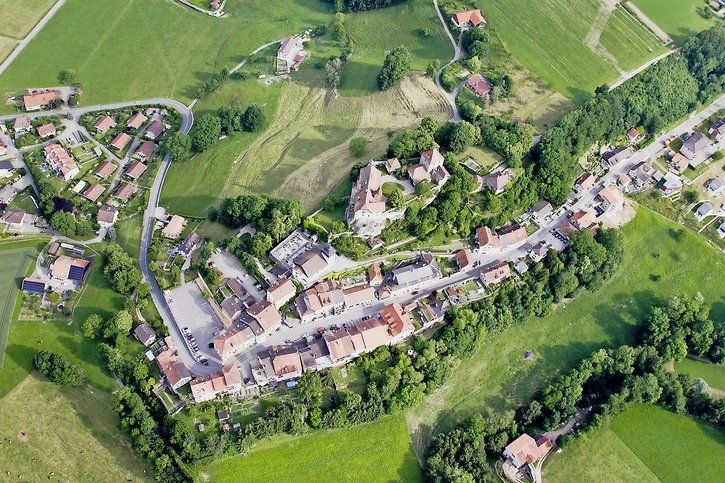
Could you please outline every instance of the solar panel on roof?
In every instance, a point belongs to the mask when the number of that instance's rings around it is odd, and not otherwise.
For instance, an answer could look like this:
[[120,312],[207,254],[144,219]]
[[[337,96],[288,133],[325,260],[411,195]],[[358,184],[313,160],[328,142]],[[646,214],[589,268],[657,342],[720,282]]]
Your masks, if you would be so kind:
[[45,291],[45,283],[37,281],[29,281],[25,280],[22,284],[22,290],[26,292],[37,294],[43,294]]
[[73,266],[70,267],[69,275],[69,279],[76,281],[82,281],[85,273],[85,268],[84,268]]

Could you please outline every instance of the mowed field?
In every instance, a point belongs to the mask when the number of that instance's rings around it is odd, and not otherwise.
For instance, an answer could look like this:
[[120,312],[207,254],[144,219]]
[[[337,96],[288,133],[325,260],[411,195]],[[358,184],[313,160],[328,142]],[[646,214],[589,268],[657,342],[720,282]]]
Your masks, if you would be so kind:
[[[481,9],[488,21],[488,28],[500,36],[506,47],[523,66],[541,78],[566,97],[576,101],[583,101],[599,85],[612,82],[633,63],[642,64],[656,55],[646,50],[655,37],[641,24],[628,23],[628,29],[621,29],[624,20],[621,14],[614,15],[613,26],[608,25],[613,17],[600,13],[601,0],[545,0],[534,2],[523,0],[480,0],[475,3]],[[597,35],[604,35],[604,47],[597,42]],[[625,46],[631,52],[621,55],[619,46]],[[617,64],[621,57],[626,66]]]
[[[374,10],[346,15],[347,30],[354,49],[354,54],[343,70],[340,92],[344,95],[365,95],[377,91],[377,78],[387,51],[402,45],[410,51],[413,57],[412,70],[424,71],[429,62],[439,59],[443,65],[453,56],[453,48],[444,31],[436,14],[432,1],[424,0],[410,0],[409,2],[384,9]],[[426,28],[430,34],[426,37],[421,34]]]
[[721,364],[712,364],[688,358],[675,362],[675,370],[679,373],[691,375],[692,377],[701,378],[713,388],[725,392],[725,365]]
[[566,483],[588,481],[627,482],[671,482],[696,481],[704,483],[720,482],[725,471],[725,432],[689,417],[675,414],[656,406],[636,405],[627,409],[584,440],[576,442],[564,449],[563,453],[550,455],[542,473],[547,481]]
[[194,98],[198,87],[224,66],[232,67],[255,48],[263,44],[331,21],[330,5],[320,0],[229,0],[225,9],[229,15],[221,19],[199,14],[168,0],[129,0],[122,2],[114,0],[68,0],[66,4],[0,78],[0,93],[22,89],[32,86],[57,85],[58,74],[65,69],[76,69],[78,82],[82,83],[84,91],[83,103],[87,105],[115,101],[163,96],[175,98],[187,102]]
[[718,19],[713,18],[707,19],[702,16],[698,10],[706,6],[704,0],[632,0],[632,2],[676,42],[681,44],[689,37],[716,24]]
[[0,428],[2,472],[4,481],[93,481],[97,482],[150,481],[144,474],[145,465],[131,448],[129,440],[118,428],[118,420],[112,409],[111,395],[87,385],[76,388],[62,388],[35,374],[25,379],[0,400]]
[[618,7],[609,18],[600,38],[600,43],[608,52],[612,54],[621,68],[628,71],[635,69],[643,64],[646,60],[657,56],[667,51],[667,49],[656,36],[646,29],[636,17],[623,7]]
[[[651,305],[673,294],[693,294],[700,291],[713,308],[711,318],[725,319],[725,298],[719,281],[725,279],[725,255],[711,247],[697,234],[687,231],[677,241],[679,226],[640,206],[635,219],[622,227],[625,238],[625,261],[618,274],[597,292],[584,292],[565,307],[560,307],[544,318],[532,318],[498,336],[483,341],[473,358],[464,361],[444,386],[428,397],[426,404],[408,412],[408,418],[416,448],[423,449],[432,433],[447,430],[473,412],[488,408],[499,411],[513,408],[527,400],[550,380],[573,366],[599,348],[636,342],[637,326]],[[534,361],[523,361],[523,353],[531,349],[535,355]]]
[[50,8],[55,4],[57,0],[0,0],[0,12],[2,12],[2,22],[0,22],[0,37],[7,37],[13,39],[19,39],[24,38]]
[[388,417],[376,423],[359,426],[351,430],[317,432],[297,438],[281,437],[261,444],[247,456],[229,458],[216,461],[200,469],[199,474],[200,481],[207,481],[211,483],[236,482],[270,482],[293,481],[336,482],[356,482],[360,481],[385,483],[422,481],[420,464],[412,450],[403,415]]

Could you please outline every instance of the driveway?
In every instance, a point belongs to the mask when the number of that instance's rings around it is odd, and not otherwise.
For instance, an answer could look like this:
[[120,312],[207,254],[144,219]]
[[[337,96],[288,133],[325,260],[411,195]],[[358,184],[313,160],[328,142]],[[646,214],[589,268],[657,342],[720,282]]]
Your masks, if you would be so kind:
[[221,272],[224,278],[237,278],[241,283],[245,290],[258,301],[265,297],[265,292],[256,288],[254,284],[258,282],[250,275],[233,254],[225,250],[218,254],[215,253],[211,258],[211,260]]

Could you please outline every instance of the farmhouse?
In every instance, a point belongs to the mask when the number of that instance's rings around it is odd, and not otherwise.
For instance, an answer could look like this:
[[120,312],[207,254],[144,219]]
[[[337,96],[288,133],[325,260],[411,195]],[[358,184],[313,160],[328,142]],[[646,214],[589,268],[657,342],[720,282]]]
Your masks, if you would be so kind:
[[[288,380],[298,378],[302,375],[302,363],[299,353],[295,347],[289,347],[281,348],[273,346],[259,354],[258,359],[260,365],[262,369],[262,377],[257,382],[262,385],[272,382],[279,382]],[[257,374],[255,371],[255,379]]]
[[700,153],[710,145],[710,141],[702,132],[696,132],[684,142],[680,151],[688,160],[692,161]]
[[549,453],[553,447],[553,442],[544,436],[540,437],[536,440],[527,434],[523,434],[505,447],[503,455],[512,465],[519,469],[523,467],[531,464],[539,460]]
[[156,341],[156,333],[149,325],[145,323],[140,323],[134,330],[134,335],[143,345],[147,347]]
[[28,278],[24,278],[21,285],[21,290],[26,293],[38,295],[43,296],[47,290],[48,286],[45,281],[38,279]]
[[116,150],[121,151],[132,141],[132,137],[127,134],[123,132],[119,132],[110,143],[110,146],[116,149]]
[[17,189],[12,185],[6,185],[2,188],[0,188],[0,204],[6,204],[4,205],[10,204],[15,197],[18,193]]
[[73,258],[65,255],[61,255],[49,266],[51,278],[55,280],[62,281],[70,280],[76,282],[82,282],[86,275],[90,265],[90,261],[83,259]]
[[695,212],[695,217],[698,222],[702,222],[707,216],[713,215],[714,208],[711,202],[703,202],[698,208]]
[[504,192],[505,188],[510,182],[513,178],[512,172],[508,170],[504,170],[491,173],[483,177],[484,183],[488,189],[494,192],[494,194],[499,194]]
[[47,162],[50,166],[63,180],[67,181],[79,174],[79,167],[71,155],[59,144],[51,144],[44,147],[44,156]]
[[574,184],[574,190],[580,193],[587,190],[591,189],[594,185],[596,180],[595,176],[588,172],[584,172],[584,173],[578,177]]
[[350,202],[346,214],[346,218],[349,223],[353,223],[363,218],[368,218],[384,212],[386,208],[382,192],[382,174],[374,165],[372,161],[360,170],[359,176],[352,188]]
[[145,137],[151,140],[155,140],[165,132],[167,128],[163,122],[159,120],[154,120],[149,126],[145,133]]
[[281,43],[277,53],[277,74],[288,74],[293,71],[297,71],[300,63],[304,60],[307,54],[304,50],[304,38],[301,34],[296,36],[289,37],[281,41]]
[[166,225],[162,230],[162,235],[167,238],[172,239],[179,237],[184,228],[186,224],[186,219],[178,215],[173,215],[170,219]]
[[37,128],[37,132],[39,137],[43,139],[56,136],[56,129],[53,123],[45,123]]
[[191,381],[190,388],[192,395],[194,401],[198,403],[211,400],[220,395],[231,395],[239,393],[243,386],[241,373],[238,367],[235,363],[224,365],[221,371],[215,372],[205,376],[197,378]]
[[23,134],[29,132],[32,128],[32,124],[31,119],[27,116],[21,116],[14,119],[13,125],[13,131],[17,134]]
[[100,119],[94,124],[93,128],[101,134],[106,134],[109,130],[117,125],[116,121],[111,117],[107,115],[100,117]]
[[715,141],[719,141],[725,137],[725,118],[723,118],[714,123],[711,127],[708,132],[710,136],[714,137]]
[[148,119],[144,114],[140,112],[135,112],[129,119],[126,125],[127,129],[137,129],[141,128]]
[[143,173],[147,170],[147,166],[143,163],[138,161],[133,161],[128,167],[124,175],[125,176],[133,180],[136,180],[143,175]]
[[7,178],[12,176],[15,170],[14,166],[12,164],[9,160],[0,160],[0,178]]
[[94,204],[103,193],[104,193],[105,189],[103,186],[97,183],[94,183],[83,193],[83,197]]
[[292,299],[296,293],[296,287],[292,281],[292,280],[285,278],[278,278],[268,289],[266,295],[266,300],[273,304],[278,309],[280,308]]
[[33,111],[38,110],[58,101],[62,101],[62,94],[60,90],[45,90],[41,91],[29,91],[28,94],[23,96],[23,101],[26,111]]
[[166,343],[167,348],[158,354],[156,358],[156,362],[160,370],[166,379],[168,385],[175,390],[191,381],[191,375],[186,367],[178,358],[176,354],[175,345],[170,336],[164,339]]
[[457,28],[472,28],[481,27],[486,25],[486,22],[479,9],[467,10],[455,12],[452,16],[451,20]]
[[97,214],[97,221],[100,226],[105,227],[109,227],[114,225],[117,220],[118,216],[118,209],[114,207],[107,204],[103,204],[100,208]]
[[144,161],[151,157],[156,151],[158,147],[154,142],[150,141],[144,141],[135,152],[133,157],[139,160]]
[[489,97],[490,93],[493,88],[493,84],[487,79],[480,74],[475,74],[470,76],[466,82],[466,87],[478,97],[487,98]]
[[507,262],[502,261],[498,262],[494,262],[487,265],[482,268],[481,275],[482,281],[487,285],[498,283],[510,277],[511,273],[510,268]]
[[431,181],[440,186],[444,184],[451,176],[443,165],[444,159],[438,149],[434,149],[422,152],[419,164],[412,165],[408,167],[408,173],[413,184],[417,184],[423,181]]
[[124,203],[128,202],[131,197],[134,193],[135,189],[133,185],[126,183],[122,183],[116,191],[113,196],[117,199]]
[[93,175],[99,179],[104,180],[110,176],[114,172],[116,168],[115,164],[110,161],[104,161],[94,170]]
[[614,166],[624,160],[628,158],[632,155],[632,151],[630,147],[622,146],[606,152],[602,157],[602,161],[609,166]]

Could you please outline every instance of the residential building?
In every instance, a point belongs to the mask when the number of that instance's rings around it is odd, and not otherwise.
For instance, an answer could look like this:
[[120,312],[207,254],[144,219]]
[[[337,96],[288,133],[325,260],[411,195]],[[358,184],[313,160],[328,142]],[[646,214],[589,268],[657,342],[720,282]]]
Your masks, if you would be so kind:
[[303,367],[305,371],[322,369],[331,366],[332,362],[327,344],[324,338],[320,338],[308,343],[302,348],[299,351]]
[[104,180],[108,178],[116,169],[116,167],[114,163],[110,161],[105,161],[100,163],[98,167],[94,170],[93,175],[99,179]]
[[624,200],[622,193],[615,185],[609,185],[603,189],[598,193],[596,197],[596,201],[600,202],[602,207],[606,212],[610,207],[620,205]]
[[473,9],[471,10],[465,10],[456,12],[451,16],[451,20],[456,27],[461,28],[476,28],[485,26],[487,22],[478,9]]
[[596,180],[595,176],[588,172],[584,172],[574,183],[574,190],[579,193],[583,192],[590,189],[594,186]]
[[313,281],[323,275],[334,262],[336,258],[336,254],[333,248],[329,245],[325,245],[315,246],[303,252],[294,258],[292,262],[292,272],[295,277],[305,281]]
[[261,386],[270,382],[280,382],[301,377],[302,373],[302,363],[300,355],[295,347],[284,347],[282,348],[273,346],[259,354],[258,359],[260,365],[263,372],[263,378],[257,381]]
[[162,230],[162,235],[167,238],[172,239],[178,238],[181,234],[186,224],[186,219],[178,215],[172,215],[165,227]]
[[7,154],[8,152],[7,145],[2,141],[4,140],[0,139],[0,156],[3,156]]
[[352,188],[349,205],[346,212],[346,218],[349,223],[353,223],[365,218],[369,218],[382,213],[386,211],[386,206],[383,200],[382,187],[382,174],[374,165],[371,160],[370,163],[361,169],[357,180],[354,184]]
[[443,185],[450,177],[450,175],[444,166],[444,159],[442,155],[437,149],[433,149],[421,153],[420,163],[408,167],[408,174],[411,180],[414,185],[424,181],[430,181],[439,186]]
[[117,199],[124,203],[128,202],[131,197],[135,192],[135,189],[133,185],[126,183],[122,183],[116,191],[113,196]]
[[190,388],[193,400],[198,403],[212,400],[219,396],[238,394],[243,387],[243,382],[241,373],[236,363],[231,363],[223,366],[221,371],[214,372],[206,376],[196,378],[190,382]]
[[479,227],[476,231],[474,242],[476,252],[492,252],[490,251],[505,249],[518,244],[526,240],[527,236],[526,229],[517,223],[511,223],[511,224],[501,228],[495,232],[486,226]]
[[545,218],[553,213],[553,207],[549,202],[542,200],[532,207],[531,210],[532,218],[540,224]]
[[279,309],[293,299],[296,293],[296,287],[290,278],[279,278],[269,287],[266,293],[266,300],[273,304],[275,308]]
[[88,260],[75,258],[64,255],[60,255],[54,262],[49,265],[50,275],[53,280],[81,282],[83,281],[90,267],[90,261]]
[[391,281],[390,288],[394,290],[415,286],[430,282],[441,277],[441,272],[434,258],[431,254],[422,254],[417,257],[416,262],[391,270]]
[[15,169],[11,161],[7,160],[0,160],[0,178],[7,178],[12,176],[15,171]]
[[[695,157],[707,148],[711,144],[709,139],[701,132],[696,132],[684,142],[680,151],[688,160],[693,161]],[[695,163],[696,165],[700,163]]]
[[107,115],[100,117],[93,127],[97,132],[105,135],[110,129],[115,128],[117,124],[115,120],[111,117]]
[[720,178],[714,178],[708,182],[706,189],[708,194],[713,196],[718,195],[725,192],[725,182]]
[[630,144],[635,144],[641,137],[641,135],[637,129],[633,127],[633,128],[629,129],[626,134],[627,139]]
[[714,137],[715,141],[719,141],[725,138],[725,117],[716,122],[712,125],[708,132],[710,136]]
[[345,305],[347,308],[368,303],[376,300],[375,289],[366,283],[342,289]]
[[151,157],[155,153],[158,148],[158,145],[151,141],[143,141],[136,151],[133,156],[134,158],[139,160],[144,161]]
[[143,163],[139,161],[133,161],[127,168],[124,176],[135,181],[143,175],[147,169],[147,166]]
[[511,272],[508,263],[504,261],[493,262],[483,267],[481,273],[481,278],[485,285],[489,285],[501,282],[511,276]]
[[631,148],[626,146],[622,146],[606,152],[602,155],[602,161],[609,166],[614,166],[618,164],[628,158],[633,154]]
[[262,328],[267,333],[272,332],[280,326],[282,322],[282,317],[275,306],[266,300],[262,300],[255,303],[248,308],[247,314],[255,320]]
[[244,307],[239,299],[235,296],[230,296],[221,301],[220,307],[222,314],[226,319],[227,325],[234,323],[241,318],[243,311]]
[[145,137],[151,140],[155,140],[159,137],[166,131],[167,127],[162,121],[158,120],[153,120],[145,132]]
[[538,262],[545,258],[548,253],[550,247],[546,242],[542,240],[531,248],[531,249],[528,253],[529,258],[534,262]]
[[110,143],[110,146],[114,148],[119,151],[121,151],[131,142],[133,138],[127,134],[123,132],[119,132]]
[[414,332],[415,328],[410,313],[403,309],[403,308],[400,304],[394,303],[396,304],[387,305],[380,310],[380,318],[387,324],[390,335],[397,341],[403,340]]
[[487,79],[480,74],[474,74],[468,78],[465,84],[466,87],[478,97],[487,98],[489,97],[490,93],[493,88],[493,84]]
[[38,91],[28,91],[28,94],[23,96],[23,103],[26,111],[34,111],[39,110],[59,101],[62,103],[62,94],[60,90],[42,90]]
[[703,202],[697,209],[694,214],[697,221],[701,222],[707,217],[713,214],[714,210],[712,203],[708,202]]
[[674,174],[670,172],[666,172],[660,181],[658,185],[663,195],[668,196],[678,193],[682,190],[682,182],[679,177]]
[[536,440],[527,434],[524,433],[505,447],[503,455],[512,465],[519,469],[536,462],[548,454],[553,449],[553,442],[544,436],[541,436]]
[[32,128],[32,123],[31,119],[27,116],[20,116],[14,119],[13,126],[13,131],[18,135],[24,134],[30,132]]
[[499,238],[501,247],[506,248],[519,244],[527,239],[527,233],[525,228],[517,223],[511,223],[511,224],[503,227],[497,230],[497,234]]
[[38,279],[28,278],[24,278],[21,285],[21,290],[26,293],[31,294],[38,295],[42,297],[47,292],[48,286],[46,282],[42,280]]
[[689,161],[687,157],[685,157],[682,153],[677,152],[672,154],[669,164],[671,170],[678,174],[682,173],[686,170],[689,165]]
[[156,362],[161,372],[164,376],[169,386],[174,390],[176,390],[187,383],[191,381],[192,377],[188,369],[178,358],[173,340],[169,335],[164,340],[167,347],[156,356]]
[[571,216],[570,221],[571,225],[578,230],[588,228],[595,222],[596,218],[596,212],[586,209],[581,209],[575,213]]
[[134,330],[134,335],[144,346],[148,347],[155,342],[157,337],[155,332],[149,325],[144,322],[138,325]]
[[390,158],[385,161],[385,164],[386,170],[390,175],[401,168],[401,164],[399,160],[400,159],[393,157],[395,158]]
[[505,188],[510,182],[513,178],[512,172],[508,170],[504,170],[491,173],[483,177],[484,182],[485,186],[496,194],[504,193]]
[[300,35],[299,35],[283,39],[277,52],[277,74],[288,74],[293,71],[297,71],[300,63],[304,60],[307,54],[304,50],[304,38]]
[[462,249],[457,252],[454,257],[456,261],[457,265],[460,270],[473,266],[473,262],[472,255],[470,251],[466,249]]
[[18,193],[17,189],[12,185],[8,184],[0,188],[0,204],[6,205],[10,204]]
[[43,139],[56,136],[56,129],[53,123],[45,123],[37,128],[38,136]]
[[83,193],[83,197],[94,204],[105,191],[105,188],[101,185],[97,183],[93,183],[95,184],[90,185],[88,189]]
[[117,220],[118,216],[118,209],[112,206],[107,204],[103,204],[100,208],[97,214],[97,221],[100,226],[105,227],[113,226]]
[[383,276],[381,268],[379,263],[375,263],[366,269],[366,274],[367,280],[370,285],[374,287],[378,287],[383,281]]
[[656,171],[656,170],[644,162],[640,162],[633,166],[632,166],[628,172],[628,175],[631,179],[637,189],[643,189],[651,180]]
[[78,165],[72,156],[59,144],[51,144],[44,147],[44,157],[51,168],[65,181],[67,181],[78,175],[80,171]]
[[145,123],[149,119],[141,112],[135,112],[129,119],[126,125],[127,128],[135,130],[140,129]]
[[3,223],[7,224],[10,229],[19,230],[24,222],[26,217],[26,213],[21,210],[10,209],[6,209],[2,216],[0,219]]
[[340,284],[335,280],[327,280],[317,284],[301,293],[295,301],[295,308],[300,317],[303,322],[307,322],[323,314],[331,314],[342,309],[345,304],[345,296]]
[[195,233],[190,233],[182,242],[179,246],[177,250],[179,254],[187,258],[190,257],[194,250],[201,244],[203,240]]
[[219,356],[222,362],[228,362],[245,350],[253,345],[255,341],[254,335],[248,327],[239,328],[235,327],[231,327],[213,338],[212,342],[215,350]]
[[476,231],[474,239],[475,251],[479,252],[483,252],[501,248],[501,243],[497,234],[487,226],[481,226]]

